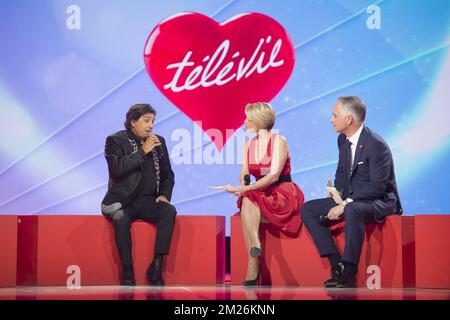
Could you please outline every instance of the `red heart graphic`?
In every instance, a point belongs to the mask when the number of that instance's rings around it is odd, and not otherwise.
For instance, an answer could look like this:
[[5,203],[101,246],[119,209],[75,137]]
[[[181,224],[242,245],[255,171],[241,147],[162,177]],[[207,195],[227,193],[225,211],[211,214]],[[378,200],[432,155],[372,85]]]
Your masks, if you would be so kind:
[[[212,138],[219,152],[233,132],[242,125],[245,119],[245,104],[256,102],[267,102],[274,98],[290,77],[295,63],[294,47],[285,29],[271,17],[258,13],[247,13],[236,16],[225,22],[220,24],[206,16],[196,13],[184,13],[169,18],[160,23],[150,34],[145,47],[144,59],[147,71],[157,87],[166,97],[195,122],[201,122],[201,127]],[[220,131],[222,139],[217,137]]]

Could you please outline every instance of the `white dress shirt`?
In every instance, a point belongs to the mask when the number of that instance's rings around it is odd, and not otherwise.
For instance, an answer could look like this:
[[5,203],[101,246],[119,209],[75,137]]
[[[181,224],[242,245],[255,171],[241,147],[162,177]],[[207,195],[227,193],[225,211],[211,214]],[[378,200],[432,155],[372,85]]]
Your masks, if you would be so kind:
[[351,169],[353,166],[354,160],[356,152],[357,144],[363,128],[363,125],[359,126],[361,127],[350,137],[346,139],[349,140],[351,144],[351,152],[352,156],[351,161]]
[[[359,126],[361,127],[350,137],[346,139],[349,140],[351,144],[351,156],[352,154],[351,163],[351,168],[353,168],[354,158],[355,158],[356,150],[359,138],[361,134],[363,127],[363,125]],[[347,198],[344,202],[344,206],[349,203],[353,201],[353,199],[349,198]]]

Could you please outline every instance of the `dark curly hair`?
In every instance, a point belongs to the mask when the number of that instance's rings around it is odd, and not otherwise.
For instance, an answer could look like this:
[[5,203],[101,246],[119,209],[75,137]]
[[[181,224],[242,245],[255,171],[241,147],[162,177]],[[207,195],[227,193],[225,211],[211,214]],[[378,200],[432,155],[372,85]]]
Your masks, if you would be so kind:
[[125,128],[129,130],[132,130],[131,121],[135,121],[139,119],[142,116],[149,113],[155,114],[153,115],[156,116],[156,110],[149,104],[140,103],[132,106],[131,106],[126,115],[126,119],[124,123]]

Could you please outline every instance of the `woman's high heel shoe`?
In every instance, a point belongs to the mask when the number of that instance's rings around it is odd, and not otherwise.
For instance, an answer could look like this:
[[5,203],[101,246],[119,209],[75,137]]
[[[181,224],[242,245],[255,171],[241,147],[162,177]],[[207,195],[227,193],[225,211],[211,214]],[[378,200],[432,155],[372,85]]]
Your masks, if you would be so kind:
[[253,286],[257,286],[257,283],[259,279],[261,272],[261,268],[260,266],[256,277],[254,280],[245,280],[242,284],[243,286],[248,287]]

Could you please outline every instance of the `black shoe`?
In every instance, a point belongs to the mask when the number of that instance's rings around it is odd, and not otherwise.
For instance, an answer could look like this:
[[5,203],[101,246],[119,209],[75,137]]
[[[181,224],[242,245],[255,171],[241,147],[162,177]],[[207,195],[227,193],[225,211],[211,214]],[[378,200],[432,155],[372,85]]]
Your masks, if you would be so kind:
[[131,267],[131,269],[126,269],[123,271],[121,285],[124,286],[134,286],[136,285],[134,273],[134,271]]
[[342,277],[344,270],[344,264],[342,263],[338,263],[338,264],[331,274],[331,278],[327,280],[323,283],[324,287],[330,288],[331,287],[336,287],[337,283],[338,284]]
[[245,280],[242,284],[243,286],[248,287],[257,286],[261,271],[261,267],[259,267],[258,273],[255,279],[253,280]]
[[336,285],[336,288],[356,288],[356,277],[351,277],[346,279],[342,278]]
[[162,276],[163,262],[163,256],[161,255],[157,255],[149,266],[147,270],[147,278],[148,282],[152,285],[164,286],[164,280]]
[[257,257],[261,256],[262,252],[262,247],[261,244],[259,248],[257,247],[252,247],[250,250],[250,256],[253,257]]

